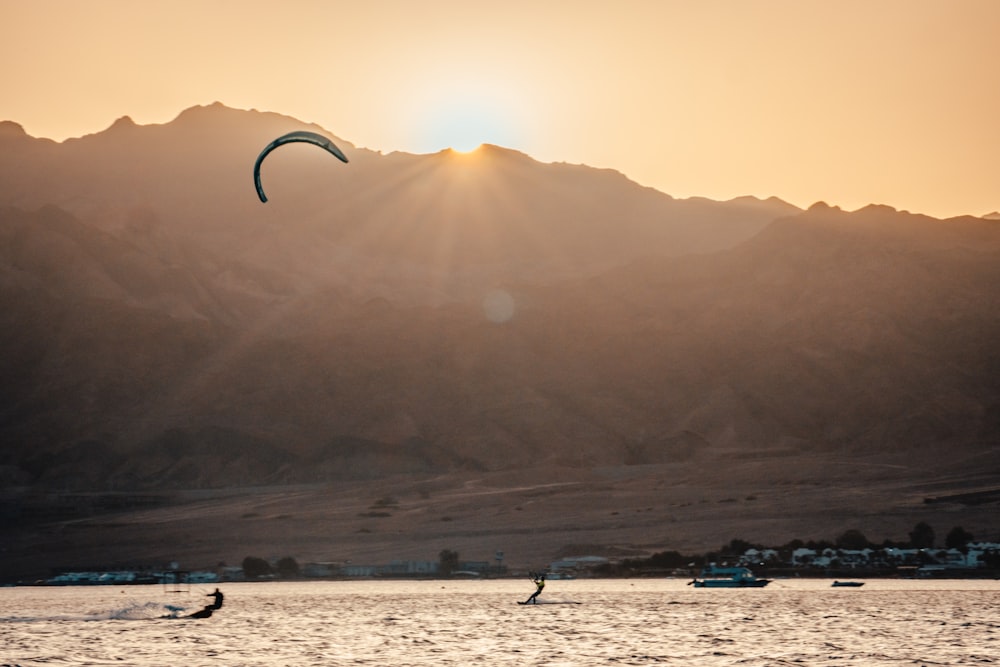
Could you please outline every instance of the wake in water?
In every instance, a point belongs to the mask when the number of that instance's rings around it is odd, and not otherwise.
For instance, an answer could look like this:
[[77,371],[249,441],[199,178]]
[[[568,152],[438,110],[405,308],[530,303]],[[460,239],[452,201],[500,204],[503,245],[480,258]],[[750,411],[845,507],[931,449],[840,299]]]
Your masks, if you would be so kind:
[[76,621],[140,620],[171,619],[183,618],[182,613],[186,611],[185,607],[155,602],[146,602],[130,601],[125,607],[76,615],[64,615],[41,617],[12,617],[0,618],[0,622],[11,623],[20,623],[66,621]]
[[557,597],[554,598],[550,597],[548,598],[538,598],[531,602],[518,601],[519,605],[529,606],[546,605],[568,605],[566,604],[574,605],[583,604],[581,602],[567,598]]

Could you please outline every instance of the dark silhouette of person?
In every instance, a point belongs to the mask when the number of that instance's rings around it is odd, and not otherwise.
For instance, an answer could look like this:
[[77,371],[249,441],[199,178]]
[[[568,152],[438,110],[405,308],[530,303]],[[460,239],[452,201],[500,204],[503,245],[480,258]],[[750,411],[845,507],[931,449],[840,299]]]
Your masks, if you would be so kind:
[[541,574],[534,578],[533,582],[536,586],[536,590],[523,604],[529,604],[527,603],[537,604],[537,598],[543,590],[545,585],[545,575]]
[[206,595],[210,597],[214,597],[214,602],[205,608],[216,610],[221,608],[223,604],[223,600],[224,596],[217,587],[214,592]]
[[208,618],[212,616],[213,612],[213,605],[208,605],[201,610],[190,615],[188,618],[193,618],[197,619]]

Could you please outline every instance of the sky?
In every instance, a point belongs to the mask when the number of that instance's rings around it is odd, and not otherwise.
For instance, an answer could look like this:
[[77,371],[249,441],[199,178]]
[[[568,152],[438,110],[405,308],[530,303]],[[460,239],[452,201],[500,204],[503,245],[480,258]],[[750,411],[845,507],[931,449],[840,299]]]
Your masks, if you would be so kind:
[[466,150],[484,142],[519,150],[542,162],[565,162],[618,170],[637,182],[677,197],[776,196],[803,208],[819,200],[853,211],[872,202],[939,217],[1000,211],[1000,0],[441,0],[141,0],[0,0],[0,61],[0,119],[19,122],[30,135],[61,140],[101,131],[126,114],[139,124],[167,123],[188,107],[219,102],[235,108],[274,111],[319,125],[354,145],[384,152],[430,153],[449,147]]

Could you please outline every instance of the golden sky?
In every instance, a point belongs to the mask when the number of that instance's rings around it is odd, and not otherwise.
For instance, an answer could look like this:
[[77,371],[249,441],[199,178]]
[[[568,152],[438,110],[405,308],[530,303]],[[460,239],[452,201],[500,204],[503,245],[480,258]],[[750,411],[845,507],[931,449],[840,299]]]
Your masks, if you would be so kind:
[[1000,210],[1000,0],[390,0],[0,0],[0,120],[16,120],[33,136],[61,139],[100,131],[124,114],[141,124],[169,122],[186,107],[219,101],[231,107],[274,111],[317,123],[356,146],[421,153],[488,142],[516,149],[544,162],[570,162],[617,169],[636,181],[678,197],[777,196],[801,207],[820,200],[852,210],[873,202],[940,217]]

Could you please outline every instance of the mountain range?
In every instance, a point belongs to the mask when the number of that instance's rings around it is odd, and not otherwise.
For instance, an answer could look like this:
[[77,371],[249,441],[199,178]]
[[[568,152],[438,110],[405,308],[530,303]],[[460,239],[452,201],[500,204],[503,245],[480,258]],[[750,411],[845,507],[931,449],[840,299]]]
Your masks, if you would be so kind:
[[[883,466],[916,465],[924,489],[972,491],[1000,486],[1000,303],[1000,222],[990,216],[942,220],[874,205],[850,213],[819,202],[805,211],[777,199],[676,199],[605,169],[539,162],[522,153],[490,145],[471,153],[383,154],[355,146],[323,129],[279,114],[233,109],[217,104],[186,110],[168,124],[139,126],[125,116],[103,132],[58,143],[28,136],[15,122],[0,122],[0,478],[18,531],[38,529],[34,507],[53,493],[165,493],[299,485],[384,484],[388,481],[504,479],[503,488],[521,488],[525,479],[587,479],[601,471],[663,481],[680,471],[722,485],[760,475],[849,461],[870,471]],[[351,160],[345,165],[313,147],[291,144],[268,156],[261,173],[270,202],[258,202],[250,174],[257,152],[277,135],[301,128],[330,135]],[[976,530],[1000,532],[986,514],[967,517]],[[597,485],[589,503],[608,503],[606,488]],[[854,479],[859,489],[878,480],[860,473]]]

